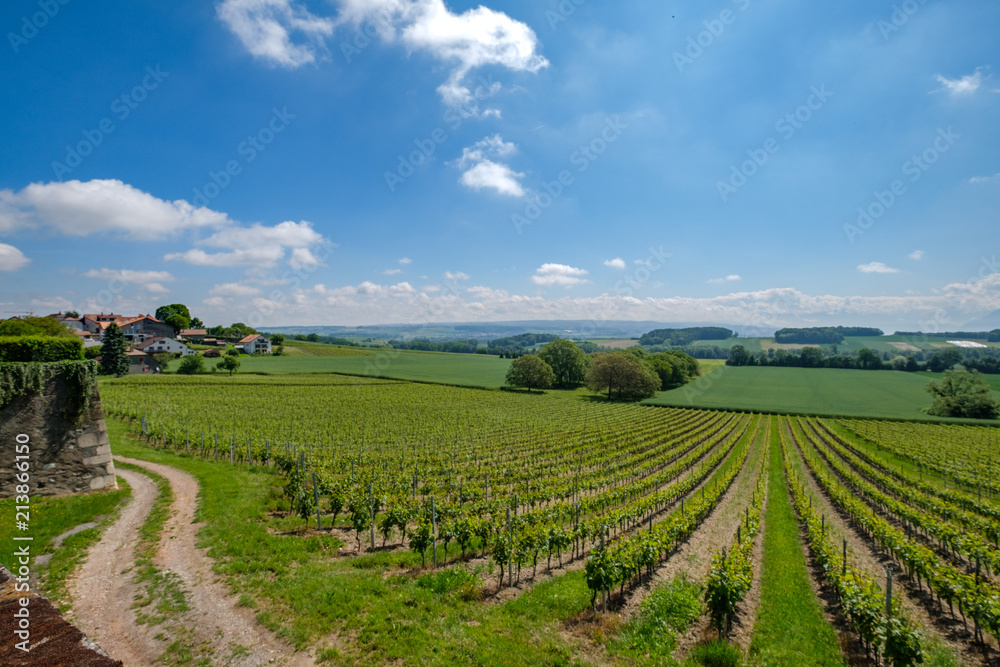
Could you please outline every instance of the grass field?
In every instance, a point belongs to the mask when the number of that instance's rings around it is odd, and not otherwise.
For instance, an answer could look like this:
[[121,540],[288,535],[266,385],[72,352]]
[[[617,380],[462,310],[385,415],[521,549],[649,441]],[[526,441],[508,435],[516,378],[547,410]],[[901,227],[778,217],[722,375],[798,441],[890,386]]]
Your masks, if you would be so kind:
[[[862,417],[917,419],[938,419],[921,412],[921,408],[929,407],[932,401],[925,388],[930,379],[940,379],[940,374],[850,370],[759,367],[731,367],[720,365],[698,380],[683,387],[662,393],[644,403],[651,405],[766,411],[770,412],[839,415],[852,415]],[[986,375],[995,390],[1000,389],[1000,377]]]
[[497,388],[503,385],[510,361],[491,355],[460,354],[397,350],[344,348],[319,344],[303,346],[296,342],[295,346],[302,354],[277,357],[265,356],[241,358],[241,372],[268,374],[339,373],[476,387]]
[[356,356],[368,356],[374,352],[369,349],[331,345],[327,344],[302,341],[286,341],[283,346],[286,355],[290,356],[321,357]]

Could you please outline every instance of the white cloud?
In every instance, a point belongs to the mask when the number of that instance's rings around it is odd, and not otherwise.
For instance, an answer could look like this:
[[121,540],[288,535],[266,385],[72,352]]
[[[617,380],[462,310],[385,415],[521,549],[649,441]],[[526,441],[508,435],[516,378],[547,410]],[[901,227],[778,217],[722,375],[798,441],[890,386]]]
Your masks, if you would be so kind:
[[626,264],[623,259],[619,258],[615,258],[613,259],[603,261],[604,266],[611,268],[620,269],[626,269]]
[[524,174],[513,171],[508,165],[493,159],[515,154],[517,147],[514,143],[504,141],[498,133],[490,137],[487,137],[464,149],[461,157],[458,161],[458,166],[465,170],[460,179],[461,184],[478,191],[483,188],[493,189],[500,194],[517,197],[523,197],[525,192],[518,179],[523,178]]
[[446,271],[444,276],[447,281],[453,282],[461,280],[467,280],[471,277],[467,274],[462,272],[456,272]]
[[498,119],[502,119],[502,113],[500,109],[493,108],[489,108],[483,111],[482,116],[484,118],[494,117]]
[[[250,53],[273,65],[295,68],[313,62],[327,51],[326,42],[337,25],[350,25],[355,29],[370,22],[381,39],[390,43],[399,42],[410,51],[423,51],[453,66],[449,79],[437,88],[447,105],[474,105],[474,96],[465,81],[472,70],[486,66],[501,66],[514,71],[536,72],[550,63],[537,52],[539,45],[537,37],[531,28],[503,13],[481,6],[456,15],[440,0],[339,0],[341,11],[336,19],[318,16],[310,12],[302,0],[224,0],[216,9],[220,20],[235,34]],[[348,38],[341,44],[353,49]]]
[[532,281],[536,284],[543,286],[551,286],[558,285],[570,288],[574,286],[586,283],[586,279],[582,277],[588,274],[586,270],[566,265],[554,263],[546,263],[537,269],[535,275],[532,276]]
[[957,79],[950,79],[942,75],[936,75],[936,80],[943,85],[940,91],[946,92],[954,97],[971,95],[978,91],[983,81],[982,68],[978,68],[975,72]]
[[218,17],[237,37],[251,54],[271,64],[292,68],[314,62],[318,53],[326,52],[324,38],[333,34],[334,20],[315,16],[303,5],[290,0],[224,0],[217,8]]
[[460,180],[462,184],[477,191],[483,188],[492,188],[499,194],[517,197],[523,197],[525,192],[518,179],[524,177],[524,173],[516,172],[506,165],[501,163],[496,163],[490,160],[484,160],[463,173]]
[[448,9],[443,0],[340,0],[342,21],[358,26],[363,20],[373,21],[385,41],[399,41],[409,49],[429,52],[432,56],[455,65],[448,80],[437,89],[448,105],[471,105],[474,98],[465,81],[471,70],[485,66],[502,66],[514,71],[536,72],[550,63],[537,52],[539,45],[535,32],[525,24],[484,6],[456,14]]
[[165,261],[181,261],[198,266],[228,267],[243,266],[274,267],[284,256],[284,249],[276,246],[250,249],[241,249],[230,252],[208,253],[200,249],[193,249],[179,253],[171,253],[164,256]]
[[725,277],[721,278],[717,278],[708,280],[708,283],[715,284],[729,282],[737,282],[742,280],[741,276],[736,274],[730,274]]
[[261,290],[256,287],[234,282],[232,283],[217,284],[208,292],[212,295],[217,296],[244,297],[249,296],[255,296],[261,294]]
[[293,248],[289,261],[289,266],[293,269],[312,269],[323,264],[308,248],[302,247]]
[[403,257],[398,260],[399,265],[408,265],[413,262],[412,261],[411,259],[407,257]]
[[322,263],[309,248],[328,242],[306,221],[297,222],[286,221],[273,226],[256,223],[248,227],[233,227],[222,230],[200,241],[199,245],[228,249],[228,252],[208,253],[198,247],[184,252],[167,254],[164,259],[168,261],[183,261],[193,265],[222,267],[243,266],[272,267],[285,257],[286,248],[292,248],[288,263],[293,269],[312,268]]
[[402,273],[402,270],[398,268],[395,268],[391,269],[387,269],[382,272],[385,275],[396,275]]
[[169,289],[160,283],[152,282],[154,283],[148,283],[143,286],[143,289],[151,293],[160,294],[168,293]]
[[926,253],[922,250],[915,250],[907,256],[912,259],[918,261],[923,259]]
[[149,241],[174,237],[186,230],[208,227],[221,227],[233,224],[227,215],[204,207],[199,208],[182,199],[170,202],[152,196],[118,180],[108,179],[83,182],[76,180],[63,182],[33,183],[18,191],[0,190],[0,232],[7,233],[22,229],[53,229],[68,236],[85,236],[98,233],[117,233],[130,239]]
[[881,262],[871,262],[867,264],[858,265],[857,270],[863,273],[876,273],[883,274],[898,273],[899,269],[890,267]]
[[980,184],[990,182],[995,180],[1000,179],[1000,172],[991,176],[978,176],[970,178],[969,181],[970,184]]
[[175,281],[175,277],[170,273],[166,271],[141,271],[124,269],[118,270],[105,268],[103,269],[91,269],[83,274],[84,277],[100,279],[110,281],[117,281],[126,284],[148,285],[157,283],[170,282]]
[[30,261],[18,248],[8,244],[0,243],[0,271],[15,271],[20,269],[27,265]]

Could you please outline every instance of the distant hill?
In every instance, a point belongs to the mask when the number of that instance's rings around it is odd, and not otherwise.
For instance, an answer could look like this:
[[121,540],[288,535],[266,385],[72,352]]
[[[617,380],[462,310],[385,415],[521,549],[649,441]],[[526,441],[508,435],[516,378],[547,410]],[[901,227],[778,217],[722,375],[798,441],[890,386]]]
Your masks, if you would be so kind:
[[1000,310],[996,310],[983,317],[966,323],[963,328],[972,331],[991,331],[1000,328]]

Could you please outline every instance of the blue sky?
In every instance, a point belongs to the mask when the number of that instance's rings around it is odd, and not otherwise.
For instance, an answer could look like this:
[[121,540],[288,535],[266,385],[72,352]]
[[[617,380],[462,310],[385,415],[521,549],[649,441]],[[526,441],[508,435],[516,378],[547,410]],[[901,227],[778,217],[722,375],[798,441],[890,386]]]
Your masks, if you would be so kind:
[[702,3],[490,1],[484,4],[435,0],[241,0],[159,3],[16,0],[0,8],[0,95],[0,304],[4,312],[61,310],[147,312],[164,303],[184,302],[206,322],[278,325],[403,323],[574,318],[714,322],[745,325],[869,324],[890,329],[953,329],[1000,307],[1000,150],[999,4],[988,0],[818,3],[742,0]]

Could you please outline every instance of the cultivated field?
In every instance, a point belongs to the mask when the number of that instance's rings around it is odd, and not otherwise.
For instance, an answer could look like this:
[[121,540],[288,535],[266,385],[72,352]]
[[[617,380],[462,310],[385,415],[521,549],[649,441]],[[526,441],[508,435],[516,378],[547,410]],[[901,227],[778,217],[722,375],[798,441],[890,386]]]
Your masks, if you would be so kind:
[[[895,665],[926,651],[931,664],[988,664],[999,657],[1000,585],[995,544],[1000,537],[1000,431],[982,427],[772,416],[604,403],[571,393],[528,395],[338,376],[129,378],[100,384],[116,452],[181,467],[201,482],[203,541],[229,585],[265,625],[313,656],[337,664],[738,664],[711,661],[735,649],[749,665],[874,664],[876,652]],[[894,596],[886,610],[886,564],[894,569]],[[721,632],[731,643],[711,643]]]

